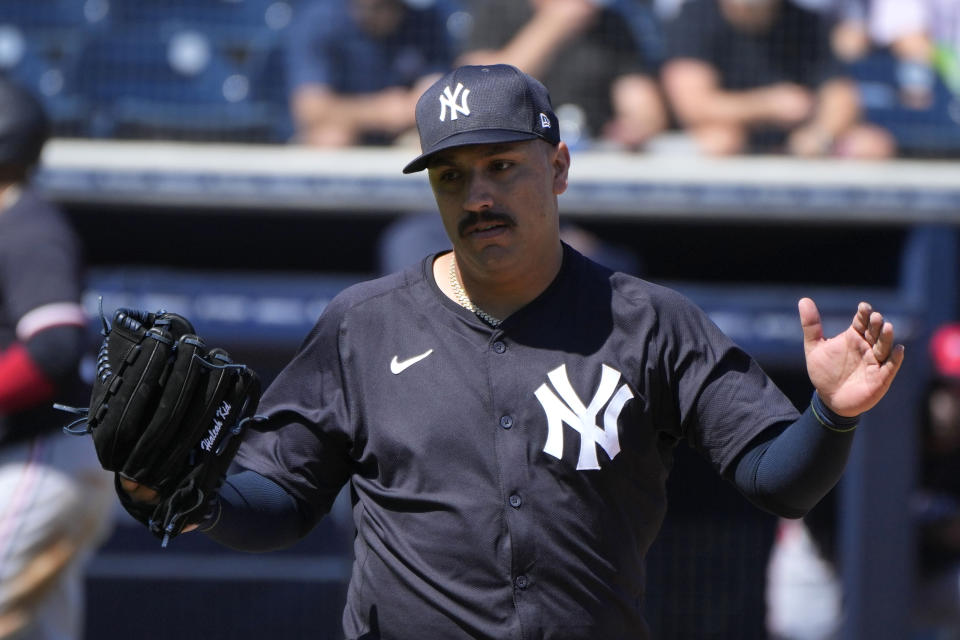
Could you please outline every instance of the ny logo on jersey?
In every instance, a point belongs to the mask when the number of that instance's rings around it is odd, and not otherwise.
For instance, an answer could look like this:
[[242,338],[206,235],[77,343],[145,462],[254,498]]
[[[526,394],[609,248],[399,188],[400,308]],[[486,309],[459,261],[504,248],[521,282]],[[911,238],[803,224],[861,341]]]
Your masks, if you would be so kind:
[[[634,397],[626,384],[616,388],[621,376],[617,370],[603,364],[600,384],[589,404],[585,406],[574,390],[568,378],[564,364],[548,373],[548,378],[556,393],[545,382],[536,390],[535,395],[546,413],[548,432],[543,452],[562,460],[563,446],[563,424],[567,424],[580,434],[580,446],[577,470],[600,469],[597,457],[597,445],[604,449],[611,460],[621,451],[617,425],[620,414],[626,402]],[[603,429],[597,425],[597,417],[603,409]]]
[[[467,104],[467,100],[470,90],[463,87],[462,83],[458,83],[455,90],[451,91],[449,86],[445,87],[443,93],[439,96],[440,104],[440,121],[445,121],[447,110],[449,109],[451,121],[458,119],[458,113],[466,116],[470,116],[470,110]],[[460,99],[460,105],[456,103],[458,96]]]

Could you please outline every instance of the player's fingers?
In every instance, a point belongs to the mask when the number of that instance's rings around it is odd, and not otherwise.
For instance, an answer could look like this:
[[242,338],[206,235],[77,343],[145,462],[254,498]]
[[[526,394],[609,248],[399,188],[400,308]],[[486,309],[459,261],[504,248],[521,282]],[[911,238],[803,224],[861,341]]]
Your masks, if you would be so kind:
[[883,315],[875,311],[870,314],[867,328],[863,335],[868,344],[875,345],[880,337],[884,327]]
[[886,322],[880,327],[878,338],[872,347],[873,352],[878,362],[884,363],[891,354],[891,350],[893,349],[894,331],[892,323]]
[[901,344],[897,344],[892,350],[888,359],[881,365],[885,368],[889,368],[891,373],[891,379],[898,371],[901,366],[905,356],[905,347]]
[[148,487],[130,479],[121,476],[119,480],[121,488],[134,500],[138,502],[150,503],[154,503],[158,501],[159,495],[156,491]]
[[801,298],[798,303],[798,308],[803,334],[805,344],[819,342],[823,337],[822,327],[820,315],[816,305],[812,299],[808,298]]
[[868,303],[863,301],[859,303],[851,325],[859,334],[863,335],[867,332],[872,311],[872,306]]

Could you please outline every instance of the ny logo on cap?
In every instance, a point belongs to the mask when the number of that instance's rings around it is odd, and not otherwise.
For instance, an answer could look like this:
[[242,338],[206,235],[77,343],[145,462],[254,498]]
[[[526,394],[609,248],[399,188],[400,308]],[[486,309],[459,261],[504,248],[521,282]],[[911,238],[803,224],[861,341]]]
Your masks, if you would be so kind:
[[[447,110],[448,108],[450,112],[450,121],[457,120],[458,113],[467,116],[471,115],[467,104],[467,100],[470,90],[463,87],[462,83],[458,83],[455,90],[452,93],[449,86],[445,87],[443,93],[439,96],[440,104],[440,121],[445,121]],[[460,104],[455,103],[459,95],[460,100]]]

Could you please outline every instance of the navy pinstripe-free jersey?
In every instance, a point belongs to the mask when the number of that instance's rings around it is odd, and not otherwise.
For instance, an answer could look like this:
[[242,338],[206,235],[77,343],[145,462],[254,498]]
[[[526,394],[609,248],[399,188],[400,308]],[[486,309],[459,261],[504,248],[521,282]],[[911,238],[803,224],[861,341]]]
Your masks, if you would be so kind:
[[343,484],[351,481],[356,528],[355,560],[343,622],[348,638],[646,638],[642,611],[645,557],[665,514],[665,484],[676,443],[684,438],[722,472],[751,439],[769,425],[797,419],[794,407],[752,360],[719,331],[700,310],[677,292],[598,266],[565,245],[562,271],[543,294],[494,329],[443,295],[433,279],[431,258],[399,274],[351,287],[332,301],[294,358],[265,393],[261,407],[270,419],[247,437],[237,460],[289,490],[312,521],[326,513]]

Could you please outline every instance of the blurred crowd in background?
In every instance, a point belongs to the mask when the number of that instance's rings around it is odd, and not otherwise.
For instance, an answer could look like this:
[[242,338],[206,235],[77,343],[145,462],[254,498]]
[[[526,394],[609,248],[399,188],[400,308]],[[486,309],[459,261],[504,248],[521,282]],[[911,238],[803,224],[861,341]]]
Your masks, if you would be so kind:
[[573,149],[598,148],[640,152],[781,153],[809,156],[952,158],[960,155],[960,0],[33,0],[0,5],[0,72],[27,86],[42,100],[53,118],[55,136],[262,143],[299,143],[327,147],[363,144],[413,143],[413,106],[424,85],[448,68],[463,63],[510,62],[543,80],[551,90],[564,138]]

